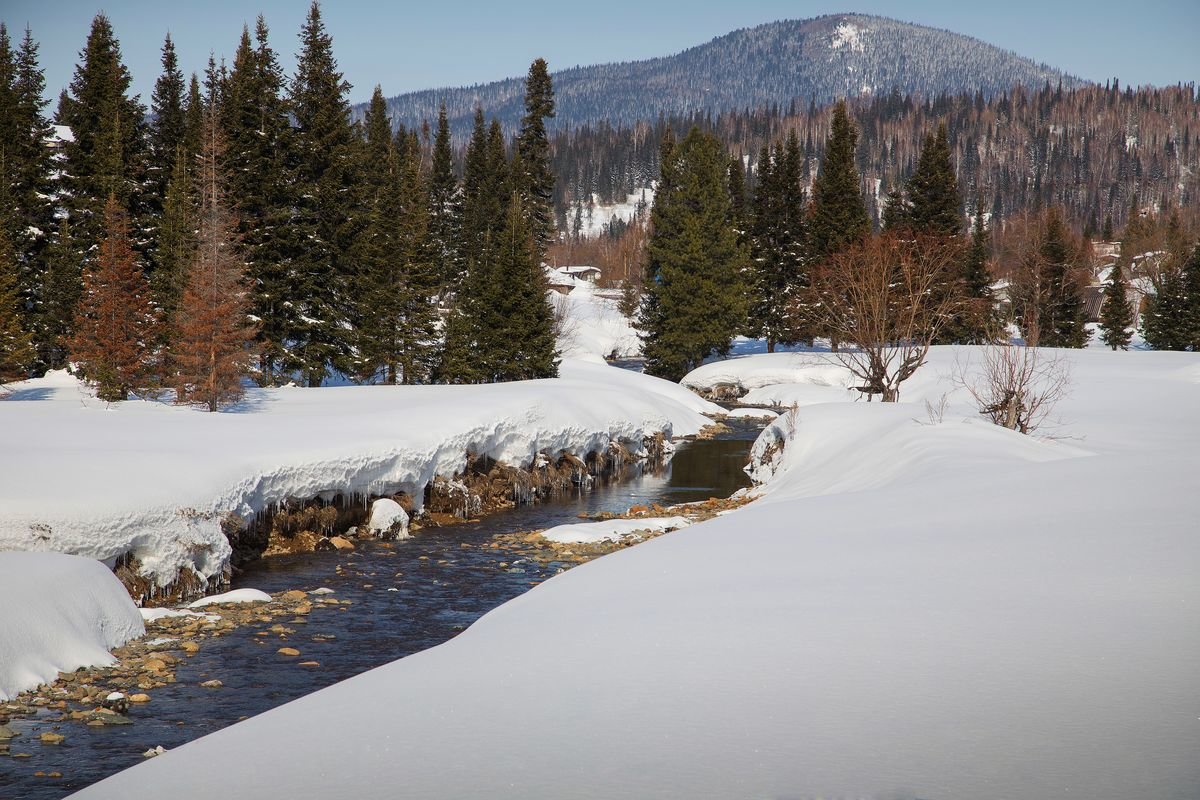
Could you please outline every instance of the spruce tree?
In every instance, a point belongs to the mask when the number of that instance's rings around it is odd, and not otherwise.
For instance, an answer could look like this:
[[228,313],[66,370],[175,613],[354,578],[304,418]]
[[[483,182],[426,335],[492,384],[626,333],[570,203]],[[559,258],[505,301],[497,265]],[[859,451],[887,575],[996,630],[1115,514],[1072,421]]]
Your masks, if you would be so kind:
[[59,222],[57,232],[43,252],[43,272],[38,319],[38,361],[50,369],[62,369],[67,365],[68,345],[73,333],[75,312],[83,289],[81,267],[68,218],[64,216]]
[[648,298],[641,321],[647,373],[677,381],[712,352],[725,355],[745,316],[745,292],[741,277],[749,259],[729,221],[729,196],[726,184],[726,157],[718,140],[694,126],[682,142],[666,151],[663,175],[652,212],[652,231],[647,247]]
[[1182,268],[1184,285],[1187,301],[1187,307],[1185,333],[1189,346],[1193,352],[1200,352],[1200,244],[1196,244],[1190,256]]
[[347,314],[354,306],[352,298],[354,272],[347,252],[359,228],[352,216],[356,203],[352,189],[358,185],[356,138],[351,122],[347,94],[351,87],[343,78],[332,52],[332,39],[326,32],[318,4],[314,0],[300,34],[301,48],[291,89],[291,108],[296,124],[294,135],[296,160],[295,185],[296,216],[291,225],[305,243],[292,257],[290,300],[298,311],[290,338],[289,366],[301,372],[308,386],[320,386],[330,367],[348,369],[352,343]]
[[439,283],[440,294],[444,297],[457,291],[462,285],[463,270],[459,247],[461,235],[461,205],[457,178],[454,172],[450,130],[444,102],[439,107],[436,133],[433,146],[431,173],[429,183],[429,204],[430,210],[429,233],[430,254]]
[[155,84],[151,101],[151,120],[149,128],[149,153],[148,184],[154,198],[160,203],[156,210],[160,211],[177,157],[184,142],[186,123],[184,103],[184,76],[180,69],[172,38],[168,32],[163,43],[161,58],[162,72]]
[[1127,299],[1128,284],[1124,277],[1119,261],[1114,266],[1104,290],[1104,297],[1100,315],[1100,328],[1102,341],[1114,350],[1127,350],[1131,337],[1131,327],[1133,323],[1133,315]]
[[59,123],[71,127],[72,137],[63,147],[66,158],[65,181],[74,234],[87,255],[105,235],[104,209],[110,194],[129,216],[132,226],[131,235],[142,239],[141,225],[145,160],[145,110],[136,98],[128,95],[132,77],[121,59],[120,47],[108,18],[100,13],[94,18],[85,48],[59,112]]
[[293,222],[295,187],[294,147],[287,102],[283,96],[284,78],[277,56],[269,42],[269,28],[261,14],[256,21],[253,45],[248,29],[244,29],[227,85],[224,119],[227,137],[225,160],[230,199],[235,206],[251,291],[252,312],[258,320],[259,382],[272,386],[285,379],[286,347],[300,323],[297,307],[290,300],[292,262],[306,244],[301,231]]
[[1101,235],[1104,242],[1113,242],[1114,228],[1111,213],[1107,213],[1105,217]]
[[531,65],[526,79],[524,104],[525,110],[516,144],[523,172],[516,176],[534,237],[536,259],[540,265],[547,247],[555,240],[553,201],[554,175],[550,166],[550,147],[544,120],[555,117],[554,93],[546,61],[538,57]]
[[362,361],[361,378],[368,380],[379,378],[385,383],[428,383],[436,357],[436,295],[438,284],[429,246],[429,217],[426,194],[419,168],[419,144],[414,133],[387,140],[383,159],[374,165],[381,184],[369,207],[366,227],[355,242],[354,255],[364,278],[363,309],[358,330],[358,348]]
[[495,329],[491,332],[495,343],[492,362],[494,380],[505,381],[557,377],[558,371],[553,312],[547,300],[548,282],[537,255],[536,238],[523,210],[523,199],[517,191],[512,191],[505,212],[503,226],[497,233],[496,262],[494,272],[498,286],[504,290],[496,295]]
[[784,144],[775,146],[773,153],[765,147],[760,155],[759,180],[754,199],[754,219],[751,238],[753,297],[750,315],[755,333],[766,339],[768,352],[774,352],[777,343],[787,344],[812,335],[800,312],[799,299],[808,285],[805,258],[805,198],[800,176],[802,159],[798,139],[793,130]]
[[988,267],[990,256],[990,232],[984,223],[982,200],[977,197],[970,244],[965,255],[963,274],[963,288],[966,304],[966,308],[957,324],[952,324],[954,341],[969,344],[986,344],[993,341],[999,332],[1001,325],[996,309],[996,302],[991,289],[992,280]]
[[[151,276],[151,286],[154,299],[164,318],[173,320],[187,281],[187,270],[193,260],[199,223],[194,176],[189,168],[183,145],[179,144],[164,202],[164,210],[159,230],[156,267]],[[168,326],[162,329],[168,335],[174,331]]]
[[1156,350],[1186,350],[1190,343],[1188,335],[1189,319],[1189,299],[1183,271],[1170,268],[1159,282],[1154,294],[1147,298],[1147,306],[1142,318],[1143,336],[1147,345]]
[[4,227],[0,225],[0,384],[26,379],[36,356],[31,337],[24,325],[23,305],[18,292],[18,263],[12,244]]
[[199,201],[199,233],[186,274],[186,286],[174,318],[172,365],[175,370],[176,402],[199,404],[211,412],[240,399],[243,394],[242,379],[249,371],[252,362],[251,345],[255,331],[248,321],[248,293],[244,277],[244,264],[237,246],[237,230],[228,200],[222,161],[225,145],[214,107],[206,112],[204,144],[199,158],[196,184]]
[[1038,345],[1046,347],[1070,347],[1077,348],[1085,346],[1088,338],[1084,317],[1084,302],[1078,275],[1076,247],[1057,208],[1052,207],[1046,213],[1039,252],[1041,263],[1041,304],[1038,312],[1039,328]]
[[953,168],[946,126],[942,122],[935,133],[927,135],[916,168],[907,183],[908,204],[906,226],[914,232],[942,236],[954,236],[962,232],[961,205],[955,172]]
[[183,148],[190,162],[192,156],[199,152],[202,145],[203,135],[204,100],[197,75],[193,72],[190,77],[188,91],[184,104],[184,119]]
[[128,215],[111,194],[104,210],[104,237],[100,240],[96,264],[85,272],[83,292],[76,311],[73,337],[70,344],[71,359],[79,364],[85,377],[96,385],[98,395],[102,400],[117,401],[127,399],[129,392],[152,385],[154,367],[152,346],[156,340],[156,319],[149,298],[149,286],[131,244]]
[[870,230],[870,221],[861,192],[860,179],[855,160],[857,148],[858,134],[849,118],[844,100],[840,101],[834,108],[831,130],[814,184],[810,228],[811,254],[815,260],[822,260],[864,237]]

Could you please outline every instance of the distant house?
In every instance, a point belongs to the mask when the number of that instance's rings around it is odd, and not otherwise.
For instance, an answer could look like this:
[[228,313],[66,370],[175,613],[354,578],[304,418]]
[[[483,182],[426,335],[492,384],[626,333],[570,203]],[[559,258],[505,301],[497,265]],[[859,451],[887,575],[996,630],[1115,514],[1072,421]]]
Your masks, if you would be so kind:
[[600,269],[592,266],[581,265],[552,268],[547,266],[546,271],[548,282],[552,290],[565,294],[569,293],[573,288],[581,284],[596,284],[601,274]]

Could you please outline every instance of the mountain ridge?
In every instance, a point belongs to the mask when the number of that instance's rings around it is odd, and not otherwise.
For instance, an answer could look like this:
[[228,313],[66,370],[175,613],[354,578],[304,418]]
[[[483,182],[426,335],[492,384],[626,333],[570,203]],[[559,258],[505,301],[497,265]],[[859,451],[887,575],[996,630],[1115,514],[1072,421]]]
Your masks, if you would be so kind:
[[[929,96],[969,91],[989,96],[1019,83],[1032,87],[1061,81],[1066,88],[1087,84],[1082,79],[971,36],[879,16],[845,12],[800,20],[784,20],[738,29],[670,55],[639,60],[570,67],[553,73],[559,114],[551,127],[571,127],[599,121],[626,125],[659,117],[777,105],[785,107],[795,102],[825,104],[839,97],[898,91]],[[465,86],[436,88],[396,95],[386,101],[393,125],[417,126],[436,117],[439,102],[445,101],[454,133],[460,135],[468,130],[477,104],[511,132],[518,126],[523,109],[523,76]],[[361,116],[366,104],[354,107]]]

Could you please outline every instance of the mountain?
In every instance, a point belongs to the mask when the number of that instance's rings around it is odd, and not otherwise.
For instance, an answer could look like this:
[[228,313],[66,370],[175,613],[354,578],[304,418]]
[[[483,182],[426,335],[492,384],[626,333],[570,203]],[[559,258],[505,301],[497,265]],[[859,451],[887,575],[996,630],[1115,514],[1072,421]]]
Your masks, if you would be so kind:
[[[570,127],[598,120],[621,125],[668,116],[775,105],[827,103],[839,97],[886,94],[897,88],[900,93],[934,96],[944,93],[977,92],[989,97],[1018,83],[1033,88],[1060,82],[1067,88],[1083,84],[1079,79],[968,36],[876,16],[841,14],[797,21],[781,21],[736,31],[675,55],[647,60],[571,68],[553,72],[558,112],[556,125]],[[455,134],[468,131],[477,104],[511,131],[518,127],[523,105],[523,76],[470,87],[434,89],[400,95],[387,101],[393,123],[413,126],[436,117],[439,102],[445,101]]]

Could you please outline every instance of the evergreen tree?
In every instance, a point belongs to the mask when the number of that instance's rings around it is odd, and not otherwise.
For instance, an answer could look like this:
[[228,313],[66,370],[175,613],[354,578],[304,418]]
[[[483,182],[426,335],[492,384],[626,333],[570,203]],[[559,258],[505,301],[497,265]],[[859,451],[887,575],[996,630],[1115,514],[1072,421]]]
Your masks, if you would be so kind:
[[517,150],[523,170],[517,178],[535,241],[535,257],[540,265],[546,249],[555,240],[553,199],[554,189],[554,175],[550,167],[550,146],[544,121],[555,116],[555,107],[552,83],[545,59],[538,58],[530,66],[525,85],[525,111],[517,141]]
[[[137,98],[128,96],[132,76],[121,61],[120,47],[108,18],[101,13],[94,18],[87,41],[65,99],[59,109],[59,123],[71,127],[72,137],[64,146],[66,158],[65,180],[75,238],[89,254],[101,237],[107,237],[103,211],[110,194],[136,224],[140,221],[143,211],[144,146],[145,112]],[[131,234],[141,239],[143,232],[135,229]]]
[[0,225],[0,384],[26,379],[36,356],[31,337],[24,326],[24,313],[18,291],[18,263],[6,230]]
[[1200,352],[1200,246],[1197,246],[1185,263],[1178,266],[1170,265],[1156,287],[1156,293],[1147,299],[1147,307],[1142,319],[1143,335],[1147,344],[1155,350],[1191,350]]
[[749,220],[749,211],[747,198],[746,174],[743,159],[737,156],[733,156],[729,159],[728,168],[728,183],[731,205],[730,209],[731,223],[743,242],[748,234]]
[[505,381],[557,377],[558,370],[553,312],[547,300],[548,285],[545,273],[537,256],[536,238],[525,218],[522,196],[513,190],[507,203],[503,227],[498,233],[495,272],[497,284],[504,291],[497,293],[493,339],[496,343],[493,360],[494,380]]
[[[175,159],[164,203],[164,210],[159,231],[157,254],[158,263],[151,276],[151,287],[155,301],[165,319],[174,319],[187,281],[187,271],[194,257],[198,224],[197,197],[194,190],[194,180],[182,144],[178,144],[179,156]],[[169,336],[174,330],[166,326],[162,331]]]
[[291,108],[296,124],[294,137],[296,150],[295,199],[298,211],[292,225],[305,244],[292,257],[290,300],[298,311],[290,338],[289,366],[301,372],[308,386],[320,386],[330,367],[348,369],[351,345],[347,314],[355,305],[350,297],[354,275],[347,253],[360,224],[351,217],[357,201],[352,190],[358,185],[355,133],[350,121],[350,108],[346,96],[351,87],[343,78],[332,52],[332,38],[326,33],[318,4],[314,0],[300,34],[301,48],[291,89]]
[[1052,208],[1047,211],[1039,254],[1042,263],[1041,274],[1041,306],[1038,313],[1039,327],[1038,345],[1048,347],[1084,347],[1088,337],[1084,317],[1084,302],[1078,277],[1077,250],[1057,208]]
[[161,59],[162,73],[156,81],[151,100],[151,119],[149,131],[149,156],[148,181],[152,196],[160,201],[164,198],[180,148],[184,143],[186,124],[184,101],[185,86],[183,73],[179,68],[173,41],[168,32],[163,43]]
[[457,179],[454,172],[449,125],[444,102],[439,109],[436,135],[434,140],[432,158],[432,169],[429,184],[429,203],[430,209],[429,232],[430,253],[439,283],[440,293],[444,296],[455,292],[461,287],[463,267],[459,249],[460,238],[461,206]]
[[153,378],[152,345],[156,338],[154,313],[149,300],[149,286],[131,245],[128,216],[111,194],[104,210],[104,236],[100,242],[96,265],[84,274],[84,288],[76,313],[73,338],[70,344],[71,359],[79,364],[85,377],[97,385],[97,394],[102,400],[117,401],[126,399],[130,392],[149,386]]
[[845,102],[841,101],[834,108],[831,130],[814,184],[810,228],[811,253],[815,260],[822,260],[868,234],[870,230],[870,220],[861,194],[859,174],[855,163],[858,135],[847,113]]
[[954,236],[962,232],[961,207],[956,175],[952,164],[946,126],[943,122],[938,127],[936,133],[927,135],[915,170],[907,183],[908,204],[906,224],[915,233],[924,233],[943,236]]
[[81,267],[68,218],[64,216],[59,223],[57,233],[43,252],[43,274],[38,319],[38,361],[50,369],[62,369],[67,365],[68,345],[73,333],[75,312],[83,289]]
[[202,145],[203,134],[204,101],[197,75],[192,73],[189,82],[188,92],[184,105],[184,115],[183,150],[188,155],[189,167],[192,156],[199,152]]
[[984,223],[982,199],[977,197],[970,244],[966,252],[963,273],[963,288],[967,307],[957,324],[951,324],[953,341],[969,344],[986,344],[994,340],[1002,327],[996,308],[996,301],[991,288],[992,279],[988,267],[990,256],[990,232]]
[[1104,289],[1104,297],[1100,317],[1101,340],[1114,350],[1120,349],[1127,350],[1131,337],[1131,327],[1133,323],[1133,314],[1127,299],[1128,287],[1119,262],[1113,268],[1109,280]]
[[766,338],[768,352],[774,352],[777,343],[790,343],[802,338],[811,338],[810,326],[798,317],[798,299],[808,285],[805,260],[805,196],[800,177],[802,159],[798,139],[793,130],[783,145],[776,145],[773,154],[764,147],[760,156],[759,181],[754,200],[754,220],[751,239],[754,297],[751,316],[755,334]]
[[664,147],[668,160],[663,162],[663,176],[652,212],[652,231],[647,247],[648,298],[642,319],[647,374],[678,380],[711,353],[726,354],[745,317],[745,295],[741,276],[749,258],[731,225],[726,180],[726,157],[718,140],[694,127],[678,146]]
[[375,164],[375,170],[381,177],[379,189],[370,204],[366,226],[356,242],[354,254],[365,283],[363,312],[358,330],[358,349],[363,362],[361,377],[369,380],[381,375],[384,383],[427,383],[436,358],[436,306],[433,301],[438,288],[437,277],[430,253],[428,199],[419,168],[419,143],[414,133],[387,140],[383,158]]
[[1114,228],[1111,213],[1108,214],[1106,214],[1101,235],[1104,242],[1113,242]]
[[269,29],[263,16],[258,16],[252,45],[248,28],[244,29],[227,85],[224,119],[227,137],[225,162],[230,199],[235,205],[251,292],[252,311],[258,322],[259,381],[264,385],[274,385],[284,378],[283,367],[287,359],[286,347],[300,323],[296,305],[290,301],[292,263],[305,245],[302,229],[293,224],[295,183],[294,149],[287,102],[283,96],[284,78],[277,55],[269,43]]
[[217,119],[217,110],[210,107],[206,114],[204,142],[197,175],[197,193],[200,199],[198,241],[187,268],[187,282],[174,321],[172,364],[176,371],[177,402],[203,405],[211,412],[240,399],[243,394],[242,379],[249,371],[252,360],[250,347],[255,331],[246,318],[249,305],[244,276],[244,264],[237,247],[237,229],[227,198],[222,163],[225,144]]
[[885,196],[881,218],[881,228],[886,231],[910,228],[912,220],[912,206],[899,188],[892,188]]

